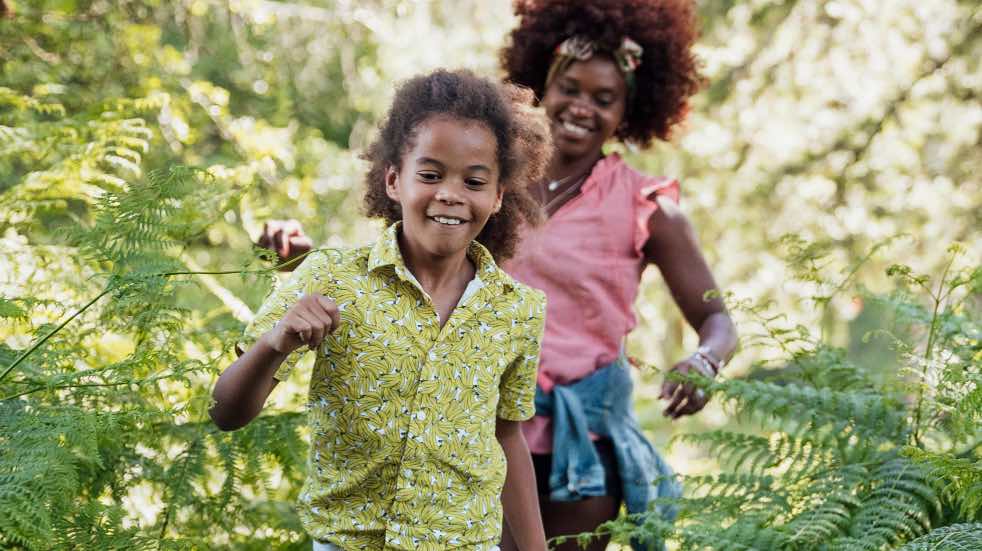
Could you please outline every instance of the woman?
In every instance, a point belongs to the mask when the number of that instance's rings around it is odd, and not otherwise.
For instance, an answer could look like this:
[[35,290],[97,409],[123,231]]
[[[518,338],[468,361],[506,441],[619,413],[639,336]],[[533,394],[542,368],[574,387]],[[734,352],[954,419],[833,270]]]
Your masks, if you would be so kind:
[[[674,484],[656,479],[671,472],[639,431],[630,406],[630,381],[622,348],[625,337],[637,323],[632,309],[643,271],[650,263],[658,267],[686,321],[699,333],[699,349],[673,366],[672,371],[715,376],[736,347],[736,331],[719,298],[704,299],[707,292],[718,290],[689,223],[678,207],[679,185],[675,179],[645,176],[628,167],[617,154],[604,155],[603,145],[613,139],[644,147],[656,139],[668,139],[671,130],[685,118],[689,98],[702,84],[691,48],[697,34],[692,3],[678,0],[607,0],[603,1],[541,0],[517,2],[516,11],[520,19],[500,57],[508,80],[534,89],[551,123],[555,152],[545,180],[535,189],[548,218],[542,226],[526,234],[515,257],[504,267],[516,279],[547,293],[546,325],[538,377],[537,416],[523,426],[532,453],[547,538],[590,531],[616,517],[623,500],[630,512],[642,512],[656,496],[677,494]],[[664,414],[674,419],[701,411],[707,400],[701,390],[666,379],[660,396],[668,401]],[[506,526],[502,549],[515,549]],[[589,549],[603,549],[607,542],[599,538]],[[558,549],[577,549],[575,541]]]

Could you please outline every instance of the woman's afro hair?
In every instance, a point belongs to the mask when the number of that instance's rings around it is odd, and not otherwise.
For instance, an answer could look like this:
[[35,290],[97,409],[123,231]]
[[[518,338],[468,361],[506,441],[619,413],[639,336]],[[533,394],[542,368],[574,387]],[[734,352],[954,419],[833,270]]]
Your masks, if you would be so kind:
[[692,48],[698,34],[693,2],[685,0],[517,0],[514,8],[521,22],[511,33],[509,42],[500,54],[500,61],[508,81],[532,88],[540,99],[545,94],[545,80],[557,46],[572,35],[586,36],[607,51],[615,50],[626,36],[641,45],[644,50],[641,63],[635,71],[635,86],[624,116],[624,122],[614,135],[618,138],[645,148],[655,137],[667,141],[674,126],[685,119],[689,98],[704,84]]

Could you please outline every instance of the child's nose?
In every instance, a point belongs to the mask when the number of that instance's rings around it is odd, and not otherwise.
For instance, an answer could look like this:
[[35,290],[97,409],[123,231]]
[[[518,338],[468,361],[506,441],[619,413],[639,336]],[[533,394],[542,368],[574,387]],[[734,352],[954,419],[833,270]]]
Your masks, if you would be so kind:
[[435,195],[436,200],[448,204],[456,204],[462,202],[461,198],[453,185],[448,183],[448,184],[441,186],[437,191]]

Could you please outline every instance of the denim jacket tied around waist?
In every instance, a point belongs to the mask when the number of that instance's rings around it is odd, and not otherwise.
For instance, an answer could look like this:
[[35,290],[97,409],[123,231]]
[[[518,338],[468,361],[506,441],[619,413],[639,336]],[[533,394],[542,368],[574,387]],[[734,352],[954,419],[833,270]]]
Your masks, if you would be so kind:
[[[549,394],[537,387],[535,400],[536,414],[552,418],[553,432],[552,464],[549,479],[550,499],[554,501],[575,501],[586,497],[610,495],[605,486],[604,470],[589,433],[610,439],[613,445],[625,503],[628,513],[634,515],[645,512],[656,498],[676,498],[681,496],[681,488],[672,470],[642,433],[633,411],[632,391],[633,383],[626,359],[622,354],[618,359],[584,378],[568,385],[556,385]],[[672,505],[654,504],[655,510],[665,522],[674,520],[676,512]],[[631,542],[634,549],[664,549],[660,541],[636,541]]]

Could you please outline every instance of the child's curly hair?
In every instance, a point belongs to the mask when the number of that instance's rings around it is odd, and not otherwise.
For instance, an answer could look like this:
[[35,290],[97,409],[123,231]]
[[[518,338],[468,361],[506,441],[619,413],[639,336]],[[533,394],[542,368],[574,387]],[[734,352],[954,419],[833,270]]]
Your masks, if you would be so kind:
[[535,99],[531,90],[512,85],[495,83],[464,70],[454,71],[438,70],[429,74],[415,77],[404,83],[397,89],[391,109],[380,125],[380,134],[361,157],[371,164],[365,180],[364,206],[367,216],[381,218],[390,224],[402,219],[401,206],[386,195],[385,182],[386,168],[400,168],[402,156],[410,149],[420,124],[431,116],[443,115],[484,124],[497,139],[496,151],[503,194],[500,210],[489,219],[477,238],[499,262],[510,257],[514,251],[520,224],[537,225],[541,218],[541,207],[528,193],[528,185],[543,178],[552,150],[550,130],[543,114],[531,105]]
[[571,36],[585,36],[606,51],[614,51],[626,36],[643,47],[642,61],[635,71],[635,89],[626,110],[623,123],[614,134],[618,139],[647,147],[655,137],[667,141],[673,127],[684,119],[688,110],[688,100],[703,84],[696,59],[691,49],[698,33],[691,0],[595,0],[588,2],[576,0],[516,0],[515,13],[522,19],[510,35],[510,42],[500,53],[500,61],[509,81],[532,88],[540,99],[545,93],[545,80],[557,46]]

